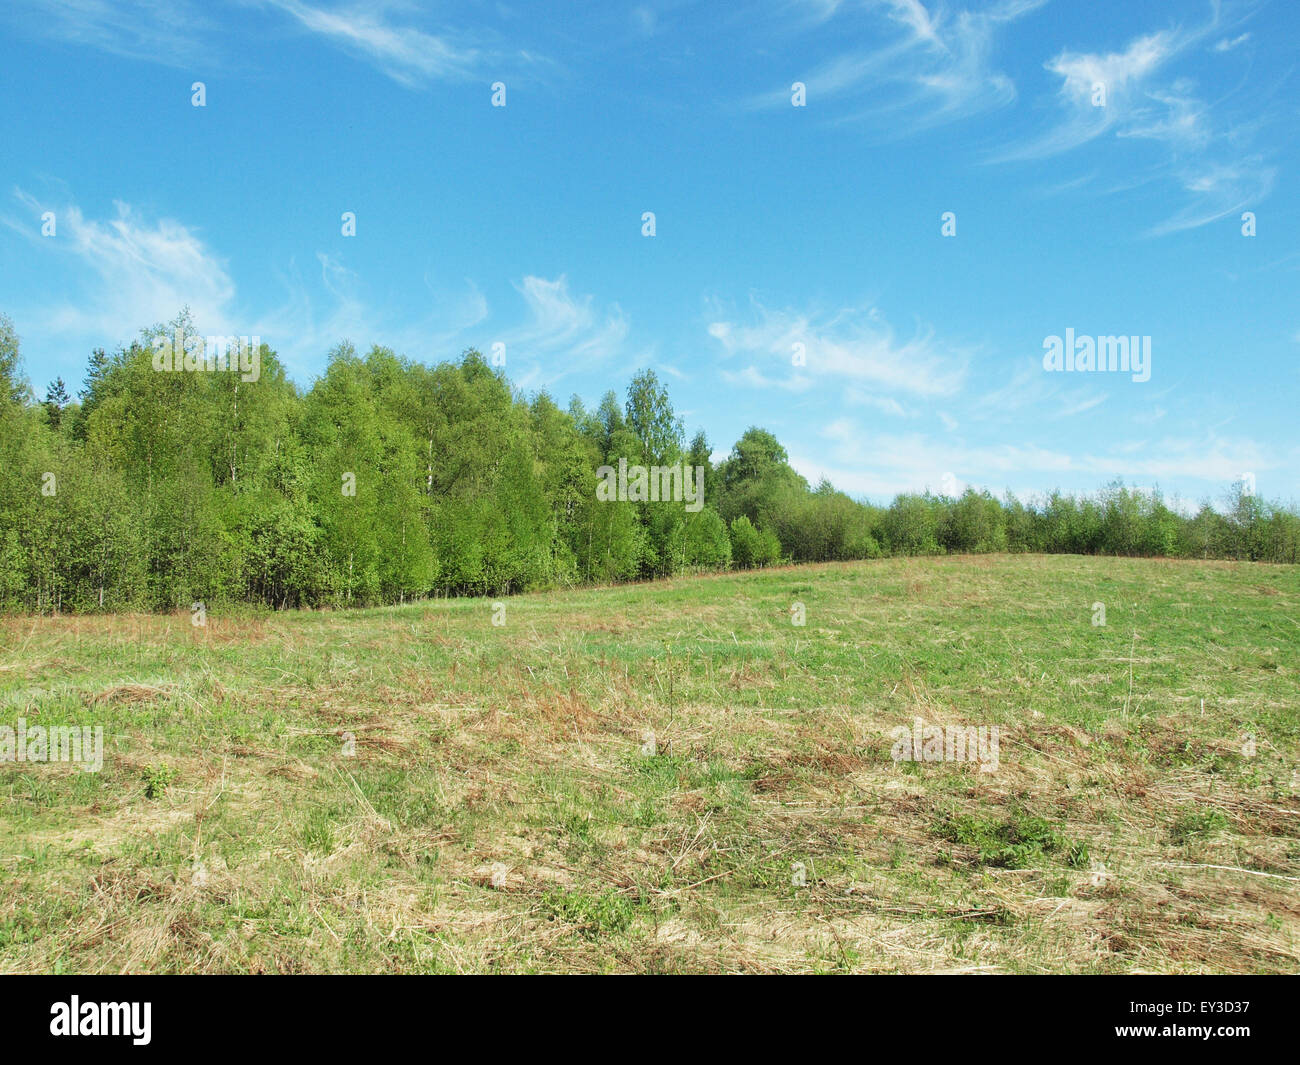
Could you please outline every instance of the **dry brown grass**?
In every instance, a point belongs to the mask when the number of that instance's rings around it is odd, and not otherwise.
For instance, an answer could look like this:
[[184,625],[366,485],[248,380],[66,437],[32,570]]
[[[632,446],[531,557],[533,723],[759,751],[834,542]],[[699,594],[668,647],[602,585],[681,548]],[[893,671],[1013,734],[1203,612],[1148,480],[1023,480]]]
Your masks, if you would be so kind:
[[[83,708],[112,738],[98,779],[66,767],[0,767],[8,818],[0,829],[0,968],[11,971],[724,971],[729,972],[1298,971],[1300,964],[1300,800],[1295,785],[1297,661],[1276,635],[1300,602],[1300,582],[1287,570],[1270,571],[1266,595],[1252,572],[1223,564],[1164,566],[1109,560],[981,558],[828,566],[508,600],[506,628],[493,628],[485,602],[453,601],[391,610],[216,620],[221,639],[193,641],[184,618],[0,619],[0,680],[10,714],[63,722]],[[891,762],[889,731],[917,716],[934,723],[1002,725],[1001,763],[994,774],[963,764]],[[979,834],[1030,816],[1049,826],[1063,843],[1009,868],[990,858]],[[146,799],[140,779],[159,764],[176,774],[160,798]],[[1098,596],[1110,599],[1113,630],[1092,630],[1088,606]],[[1195,579],[1199,614],[1173,610]],[[788,603],[807,601],[808,625],[791,627]],[[1087,845],[1087,860],[1067,863],[1065,845]],[[1255,735],[1258,754],[1241,757],[1241,733]],[[975,826],[950,839],[947,824]]]

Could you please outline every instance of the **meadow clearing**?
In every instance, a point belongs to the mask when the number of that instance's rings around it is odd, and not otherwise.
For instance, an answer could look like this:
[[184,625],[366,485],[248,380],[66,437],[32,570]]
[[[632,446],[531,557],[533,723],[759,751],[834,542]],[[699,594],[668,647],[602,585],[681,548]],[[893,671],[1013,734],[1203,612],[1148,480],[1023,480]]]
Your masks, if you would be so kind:
[[[103,768],[0,762],[0,972],[1300,972],[1300,567],[1043,555],[982,555],[801,566],[484,600],[461,598],[366,610],[228,614],[210,605],[201,627],[188,614],[0,618],[0,724],[103,726]],[[999,728],[997,769],[968,762],[895,761],[890,733],[921,719],[927,725]]]

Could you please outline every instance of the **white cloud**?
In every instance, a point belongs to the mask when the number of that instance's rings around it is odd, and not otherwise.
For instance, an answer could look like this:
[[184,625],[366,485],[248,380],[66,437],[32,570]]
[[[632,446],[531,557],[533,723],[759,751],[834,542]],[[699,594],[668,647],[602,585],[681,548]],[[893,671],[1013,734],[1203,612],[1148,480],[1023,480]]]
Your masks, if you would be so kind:
[[366,4],[328,9],[313,7],[299,0],[266,0],[272,5],[292,16],[305,28],[369,61],[390,78],[409,87],[437,79],[465,79],[473,74],[480,60],[478,49],[427,32],[409,24],[400,25],[386,20],[383,4]]
[[1248,123],[1215,114],[1223,102],[1212,105],[1198,97],[1195,84],[1189,77],[1173,75],[1171,67],[1220,26],[1220,13],[1216,4],[1207,23],[1188,29],[1167,29],[1134,37],[1122,50],[1102,53],[1064,50],[1046,62],[1045,68],[1061,80],[1057,92],[1062,116],[1053,128],[1021,145],[1006,149],[990,161],[1005,162],[1044,158],[1075,150],[1109,135],[1119,141],[1152,141],[1165,147],[1165,161],[1146,171],[1146,179],[1175,183],[1184,193],[1182,206],[1148,230],[1149,235],[1160,235],[1205,225],[1259,202],[1271,191],[1277,172],[1261,155],[1249,153],[1246,144],[1251,126],[1260,116],[1251,112]]
[[[377,343],[423,361],[454,357],[469,331],[488,316],[487,302],[470,280],[463,290],[441,291],[427,280],[429,311],[415,318],[372,303],[362,279],[338,256],[317,252],[314,276],[304,276],[293,263],[278,275],[286,295],[282,302],[253,309],[238,295],[229,264],[195,229],[174,219],[148,217],[130,204],[115,202],[113,217],[101,220],[87,218],[77,204],[44,203],[19,189],[16,196],[29,218],[4,217],[4,225],[29,240],[33,253],[64,258],[59,295],[44,304],[10,308],[35,349],[88,351],[95,347],[113,348],[133,341],[142,329],[171,320],[184,307],[190,308],[197,330],[207,335],[257,335],[276,351],[292,375],[305,382],[320,366],[323,355],[345,338],[364,352]],[[56,213],[57,237],[41,238],[39,216],[47,210]]]
[[0,17],[31,34],[93,48],[121,57],[154,62],[174,67],[191,66],[205,53],[211,58],[211,38],[218,29],[206,15],[206,5],[198,5],[189,0],[7,0]]
[[1045,68],[1062,80],[1057,94],[1065,118],[1050,131],[1024,145],[1003,151],[996,161],[1045,157],[1069,151],[1112,131],[1129,132],[1153,123],[1157,114],[1144,90],[1146,79],[1161,69],[1187,42],[1185,37],[1172,31],[1161,31],[1136,38],[1122,51],[1103,54],[1063,51],[1046,63]]
[[[472,280],[465,279],[463,288],[437,286],[426,277],[430,300],[429,311],[414,321],[399,311],[376,305],[368,296],[364,280],[335,256],[317,253],[324,299],[312,297],[313,287],[294,270],[283,280],[291,298],[258,321],[264,339],[279,338],[275,346],[296,376],[303,377],[314,367],[319,367],[321,356],[343,339],[351,339],[363,352],[376,343],[427,363],[455,357],[464,348],[474,346],[490,357],[494,343],[505,344],[506,367],[513,384],[522,389],[549,387],[569,375],[626,355],[628,323],[617,304],[599,313],[592,296],[574,296],[564,275],[552,280],[530,275],[514,286],[523,298],[525,314],[521,322],[502,322],[490,313],[488,301]],[[642,363],[654,361],[649,353],[637,353]]]
[[887,415],[898,417],[909,417],[909,411],[897,400],[891,397],[884,397],[868,393],[856,388],[848,388],[845,394],[846,401],[853,405],[869,407]]
[[244,334],[229,317],[236,288],[223,258],[210,249],[197,232],[171,218],[148,220],[127,203],[115,202],[115,216],[103,222],[86,218],[78,206],[45,204],[19,189],[15,197],[35,218],[47,211],[54,211],[58,235],[51,240],[39,237],[39,222],[26,223],[6,218],[6,224],[49,254],[67,256],[73,278],[66,295],[39,308],[26,308],[24,315],[41,322],[42,330],[59,337],[92,337],[96,345],[125,343],[137,335],[141,328],[171,319],[184,306],[189,306],[202,330]]
[[[841,99],[854,111],[841,115],[842,120],[875,122],[881,129],[915,128],[946,122],[1008,104],[1015,99],[1015,88],[1010,78],[995,67],[993,57],[998,29],[1042,5],[1047,0],[1013,0],[973,10],[943,1],[927,5],[919,0],[867,0],[857,5],[816,1],[813,13],[818,32],[854,41],[861,33],[863,42],[840,52],[803,76],[811,100]],[[786,92],[772,92],[751,100],[751,105],[765,107],[790,106]],[[863,18],[859,9],[865,7],[875,18]],[[889,39],[879,44],[882,27]]]
[[1278,173],[1277,168],[1266,163],[1262,156],[1256,155],[1227,162],[1199,159],[1178,167],[1178,180],[1189,196],[1189,202],[1182,208],[1152,228],[1152,235],[1160,235],[1198,227],[1255,207],[1271,192]]
[[804,375],[794,374],[785,378],[778,378],[765,375],[752,364],[737,372],[726,370],[721,371],[721,376],[727,383],[766,390],[781,390],[793,393],[806,392],[813,384],[812,379]]
[[1178,47],[1178,38],[1172,31],[1163,31],[1135,38],[1123,52],[1101,55],[1064,51],[1046,64],[1047,68],[1064,78],[1061,93],[1076,104],[1090,104],[1094,85],[1101,84],[1107,89],[1107,107],[1112,94],[1124,94],[1131,86],[1159,68]]
[[1190,83],[1180,80],[1169,89],[1152,88],[1147,94],[1148,99],[1161,106],[1163,110],[1146,111],[1136,108],[1127,126],[1116,129],[1116,137],[1144,138],[1167,142],[1183,151],[1204,148],[1213,135],[1207,125],[1208,109],[1203,102],[1190,95]]
[[[300,0],[240,0],[236,6],[256,6],[285,14],[302,30],[370,64],[397,83],[412,89],[433,81],[462,81],[481,76],[490,68],[494,73],[553,65],[545,58],[525,49],[492,51],[480,38],[493,39],[489,33],[442,28],[435,32],[420,26],[420,6],[398,0],[333,0],[321,5]],[[0,8],[0,19],[28,34],[88,46],[113,55],[189,69],[231,65],[229,43],[220,39],[227,31],[232,41],[238,32],[229,19],[218,21],[210,16],[215,5],[194,0],[7,0]]]
[[570,293],[567,276],[563,275],[553,280],[528,274],[516,288],[524,297],[532,320],[510,334],[513,345],[547,354],[562,350],[576,358],[601,357],[616,353],[627,339],[629,327],[621,308],[616,304],[603,314],[596,312],[592,295],[576,297]]
[[274,348],[294,377],[305,382],[320,369],[323,356],[343,340],[351,341],[363,355],[373,345],[385,346],[404,356],[428,363],[455,357],[465,347],[482,339],[469,335],[489,317],[488,302],[473,281],[464,278],[463,287],[435,284],[429,277],[424,278],[427,311],[413,317],[406,312],[379,304],[371,298],[363,278],[348,266],[341,257],[318,252],[319,281],[304,276],[293,262],[279,278],[288,295],[283,302],[258,316],[254,329]]
[[506,343],[512,379],[519,388],[553,387],[555,383],[573,374],[600,365],[606,374],[615,359],[621,372],[633,364],[648,365],[659,362],[653,350],[639,352],[631,363],[627,347],[629,324],[617,302],[603,311],[597,309],[592,294],[577,296],[570,291],[567,275],[553,279],[529,275],[514,287],[523,296],[527,314],[525,321],[502,332],[501,339]]
[[[773,310],[754,299],[752,321],[745,323],[723,319],[712,321],[707,332],[721,345],[724,356],[745,355],[767,359],[770,365],[791,371],[781,386],[795,391],[804,386],[793,383],[812,377],[838,378],[843,385],[864,384],[919,396],[952,395],[960,389],[965,378],[968,353],[938,344],[931,329],[920,328],[912,338],[901,341],[873,309],[847,309],[828,315],[784,309]],[[733,381],[764,387],[774,383],[774,379],[751,366]],[[793,361],[801,353],[805,361],[802,367]]]
[[922,433],[870,432],[848,417],[825,424],[820,434],[824,443],[817,459],[792,449],[791,465],[812,482],[825,475],[838,487],[852,494],[888,499],[901,492],[939,491],[945,473],[999,496],[1009,486],[1021,496],[1071,480],[1081,483],[1090,491],[1117,476],[1132,484],[1155,485],[1161,483],[1200,481],[1207,485],[1224,486],[1239,477],[1242,470],[1261,471],[1284,465],[1283,458],[1248,439],[1230,439],[1211,431],[1205,436],[1113,441],[1094,450],[1060,449],[1031,442],[972,445],[962,440],[939,440]]
[[1213,50],[1217,52],[1226,52],[1231,50],[1248,41],[1251,37],[1251,33],[1247,32],[1231,39],[1225,38],[1216,43]]
[[934,22],[930,15],[920,0],[886,0],[886,5],[893,20],[908,27],[917,40],[933,43],[941,45]]
[[1060,411],[1060,417],[1066,417],[1092,410],[1107,400],[1108,396],[1103,393],[1084,398],[1068,404]]

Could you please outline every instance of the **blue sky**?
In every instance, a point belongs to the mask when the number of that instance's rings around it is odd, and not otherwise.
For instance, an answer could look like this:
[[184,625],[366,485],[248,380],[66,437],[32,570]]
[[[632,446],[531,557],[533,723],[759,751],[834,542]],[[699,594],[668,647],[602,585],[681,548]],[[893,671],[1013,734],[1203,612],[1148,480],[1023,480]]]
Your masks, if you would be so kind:
[[[14,318],[37,393],[57,374],[79,385],[92,347],[114,347],[189,304],[203,333],[261,336],[306,386],[340,340],[383,344],[428,363],[504,343],[507,373],[519,387],[593,402],[646,365],[666,380],[678,411],[723,453],[751,423],[775,431],[802,473],[879,502],[900,491],[975,485],[1001,491],[1093,490],[1115,476],[1192,501],[1219,496],[1245,471],[1267,498],[1300,498],[1300,218],[1295,199],[1299,6],[1289,2],[1078,3],[1061,0],[577,4],[7,0],[0,24],[0,309]],[[1065,333],[1151,337],[1151,375],[1045,372],[1044,339]],[[356,236],[341,235],[343,211],[356,212]],[[206,107],[191,106],[193,82],[205,83]],[[506,107],[492,107],[492,83],[506,85]],[[944,211],[956,215],[956,236],[941,234]],[[41,235],[43,213],[55,213],[55,236]],[[792,106],[794,82],[806,86],[806,106]],[[655,212],[655,236],[641,234],[645,211]]]

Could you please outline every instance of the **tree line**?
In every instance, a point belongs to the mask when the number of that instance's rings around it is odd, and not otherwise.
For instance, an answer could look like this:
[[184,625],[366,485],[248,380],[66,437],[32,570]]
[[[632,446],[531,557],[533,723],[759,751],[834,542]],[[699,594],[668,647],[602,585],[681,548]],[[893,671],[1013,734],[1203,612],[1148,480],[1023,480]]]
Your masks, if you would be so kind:
[[[0,609],[41,612],[189,609],[193,603],[244,602],[280,608],[394,603],[434,595],[479,595],[779,564],[963,552],[1043,552],[1235,559],[1295,563],[1300,553],[1300,513],[1235,486],[1225,505],[1185,514],[1159,496],[1115,483],[1089,497],[1055,493],[1036,504],[967,489],[960,497],[904,493],[885,508],[853,499],[824,480],[813,487],[792,468],[780,442],[763,428],[749,428],[719,464],[703,431],[688,440],[665,389],[651,370],[634,376],[621,403],[612,390],[590,409],[577,396],[563,409],[545,392],[523,396],[474,349],[455,361],[428,367],[377,345],[362,357],[348,342],[332,350],[324,373],[305,391],[290,381],[272,349],[262,344],[256,382],[232,372],[157,373],[153,358],[158,338],[195,334],[188,312],[112,354],[96,349],[76,397],[58,379],[38,402],[24,376],[13,322],[0,315]],[[704,506],[597,497],[598,469],[628,465],[702,468]]]

